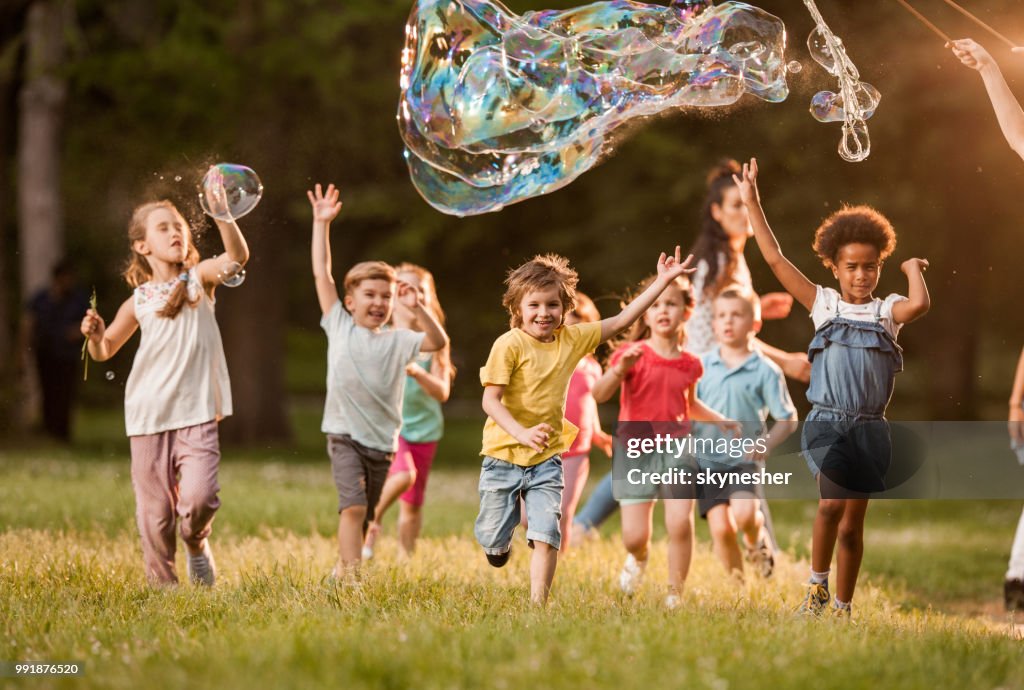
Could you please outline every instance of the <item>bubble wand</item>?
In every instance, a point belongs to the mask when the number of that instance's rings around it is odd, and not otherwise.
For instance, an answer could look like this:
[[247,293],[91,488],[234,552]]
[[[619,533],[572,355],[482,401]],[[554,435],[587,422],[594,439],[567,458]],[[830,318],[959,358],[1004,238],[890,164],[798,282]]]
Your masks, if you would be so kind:
[[[1012,49],[1018,47],[1017,44],[968,11],[952,0],[942,0],[947,4],[990,33],[1005,43]],[[951,38],[925,17],[905,0],[897,0],[901,5],[924,25],[935,33],[947,43],[952,42]]]
[[[89,340],[89,336],[87,335],[83,343],[81,354],[81,358],[84,363],[84,368],[83,381],[87,381],[89,357],[87,352]],[[93,286],[92,292],[89,304],[91,310],[95,311],[97,307],[97,298],[95,286]]]

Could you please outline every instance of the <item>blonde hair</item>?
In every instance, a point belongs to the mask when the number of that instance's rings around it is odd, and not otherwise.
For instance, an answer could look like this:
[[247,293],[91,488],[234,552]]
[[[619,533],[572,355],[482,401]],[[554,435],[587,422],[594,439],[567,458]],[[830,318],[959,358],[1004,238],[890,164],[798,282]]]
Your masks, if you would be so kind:
[[392,284],[396,283],[397,277],[395,269],[387,263],[380,261],[366,261],[355,264],[346,274],[343,282],[345,295],[350,295],[359,285],[363,280],[384,280]]
[[[613,348],[629,342],[644,340],[650,337],[651,331],[641,315],[627,330],[624,335],[618,337],[612,344]],[[691,308],[695,305],[692,286],[688,278],[684,276],[679,276],[673,279],[665,289],[676,287],[682,294],[685,308]],[[650,275],[639,284],[630,296],[630,300],[641,294],[657,280],[657,275]],[[679,333],[680,342],[685,340],[685,324],[680,324]]]
[[[426,285],[431,298],[430,303],[431,310],[437,320],[443,327],[446,323],[446,316],[440,304],[436,288],[436,283],[432,272],[422,266],[409,262],[401,262],[395,269],[396,275],[403,272],[409,272],[417,275],[422,285]],[[447,363],[450,373],[450,379],[454,380],[457,368],[451,363],[450,342],[436,354]]]
[[517,328],[523,324],[520,306],[523,297],[529,292],[554,287],[558,287],[560,300],[563,308],[562,323],[566,314],[576,307],[576,288],[578,281],[578,274],[569,265],[569,260],[556,254],[537,255],[537,256],[515,269],[510,271],[505,281],[506,289],[502,303],[510,315],[510,327]]
[[[135,242],[145,240],[147,219],[152,212],[160,208],[169,210],[181,219],[188,250],[185,260],[178,265],[179,273],[185,273],[199,262],[199,254],[192,241],[191,227],[171,201],[165,199],[144,203],[134,209],[128,227],[128,237],[131,250],[131,257],[121,275],[131,287],[136,288],[152,279],[153,275],[152,268],[144,256],[136,251],[134,247]],[[157,313],[160,317],[175,319],[186,303],[193,309],[199,300],[189,298],[187,281],[178,280],[163,309]]]
[[714,301],[721,299],[735,299],[744,302],[749,308],[749,312],[755,321],[761,321],[761,313],[760,300],[757,294],[750,290],[743,288],[742,286],[733,284],[728,286],[716,296]]

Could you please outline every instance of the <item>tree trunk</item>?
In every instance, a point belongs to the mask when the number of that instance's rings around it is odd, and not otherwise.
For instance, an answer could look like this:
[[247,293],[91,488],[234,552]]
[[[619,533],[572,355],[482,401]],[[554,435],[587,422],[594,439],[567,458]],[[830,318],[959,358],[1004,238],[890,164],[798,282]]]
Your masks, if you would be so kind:
[[[71,6],[67,0],[37,0],[29,5],[25,28],[25,53],[23,84],[19,96],[18,146],[17,150],[19,247],[20,251],[20,284],[22,301],[49,283],[52,268],[64,252],[60,185],[61,159],[60,149],[62,118],[66,87],[60,71],[64,55],[64,35]],[[21,352],[23,370],[27,373],[17,409],[22,411],[21,426],[29,421],[23,417],[39,408],[39,389],[28,352]]]

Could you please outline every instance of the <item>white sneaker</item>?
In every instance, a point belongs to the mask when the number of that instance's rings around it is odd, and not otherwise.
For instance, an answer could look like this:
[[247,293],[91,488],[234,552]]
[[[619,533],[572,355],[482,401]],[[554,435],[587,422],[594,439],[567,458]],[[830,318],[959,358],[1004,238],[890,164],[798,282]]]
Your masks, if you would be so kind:
[[216,577],[216,568],[211,549],[209,544],[209,540],[204,540],[202,553],[196,556],[188,554],[186,562],[187,566],[187,573],[190,581],[195,584],[211,587],[214,585]]
[[630,553],[626,559],[619,575],[619,584],[622,591],[628,596],[632,596],[638,589],[642,581],[648,560],[639,561]]
[[673,593],[666,596],[665,603],[665,607],[669,610],[674,610],[679,607],[681,603],[681,599],[679,595]]

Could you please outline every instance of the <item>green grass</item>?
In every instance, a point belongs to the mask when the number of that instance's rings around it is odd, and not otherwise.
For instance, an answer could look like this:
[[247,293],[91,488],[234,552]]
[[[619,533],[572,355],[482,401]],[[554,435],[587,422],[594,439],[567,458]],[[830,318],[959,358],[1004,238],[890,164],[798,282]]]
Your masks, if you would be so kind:
[[[708,547],[704,525],[683,608],[669,614],[661,605],[665,575],[665,546],[656,542],[648,580],[636,600],[622,599],[613,582],[623,556],[615,520],[605,527],[606,538],[573,552],[560,563],[550,606],[541,612],[528,606],[528,549],[518,540],[510,564],[502,571],[488,568],[471,535],[477,505],[474,449],[478,426],[453,424],[428,490],[424,538],[413,561],[399,560],[391,513],[381,545],[358,591],[322,582],[334,561],[335,497],[326,457],[263,450],[257,462],[248,451],[227,448],[221,474],[222,502],[213,537],[221,579],[212,592],[187,586],[155,591],[144,582],[134,523],[127,453],[93,444],[84,452],[38,447],[0,454],[0,660],[82,660],[87,674],[73,681],[38,679],[30,687],[376,687],[807,687],[857,687],[869,684],[905,687],[1023,687],[1020,645],[1004,621],[959,615],[995,603],[1018,509],[1017,503],[877,501],[870,510],[864,573],[856,596],[855,626],[792,619],[791,609],[801,597],[814,503],[780,500],[771,505],[785,553],[773,580],[739,585],[723,576]],[[29,687],[25,680],[0,680],[4,687]]]

